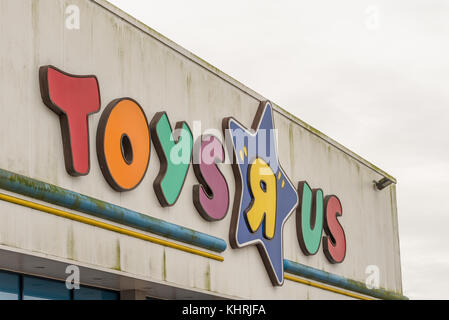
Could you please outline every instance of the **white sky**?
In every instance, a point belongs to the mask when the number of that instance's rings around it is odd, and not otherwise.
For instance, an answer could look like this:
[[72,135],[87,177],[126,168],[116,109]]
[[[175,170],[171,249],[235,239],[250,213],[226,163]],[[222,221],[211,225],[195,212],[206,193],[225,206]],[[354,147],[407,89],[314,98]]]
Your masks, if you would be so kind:
[[291,0],[203,0],[175,1],[109,0],[114,4],[174,41],[284,108],[399,179],[397,190],[404,294],[411,298],[426,299],[449,299],[449,251],[446,246],[445,232],[449,226],[449,202],[445,202],[449,189],[449,37],[449,1],[443,0],[340,0]]

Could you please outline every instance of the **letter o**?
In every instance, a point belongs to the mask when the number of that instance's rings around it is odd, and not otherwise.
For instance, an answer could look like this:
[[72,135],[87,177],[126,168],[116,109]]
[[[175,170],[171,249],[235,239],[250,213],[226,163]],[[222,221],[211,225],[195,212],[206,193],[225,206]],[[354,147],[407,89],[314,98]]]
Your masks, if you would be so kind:
[[132,190],[138,186],[144,177],[148,167],[150,156],[150,135],[148,122],[144,112],[140,105],[132,99],[128,98],[120,98],[112,101],[106,108],[101,116],[97,131],[97,154],[101,170],[107,181],[113,189],[120,192]]

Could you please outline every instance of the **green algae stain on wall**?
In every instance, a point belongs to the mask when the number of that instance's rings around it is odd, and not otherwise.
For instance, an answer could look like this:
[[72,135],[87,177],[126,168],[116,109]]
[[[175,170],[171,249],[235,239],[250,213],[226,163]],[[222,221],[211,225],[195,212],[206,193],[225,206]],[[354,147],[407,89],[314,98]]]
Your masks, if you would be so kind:
[[73,226],[70,226],[67,237],[67,257],[72,260],[76,260],[75,256],[74,239]]
[[121,240],[117,239],[116,244],[116,260],[115,265],[113,269],[118,270],[116,271],[121,271],[121,250],[120,241]]
[[207,266],[205,274],[205,285],[207,290],[210,291],[211,291],[211,267],[209,262],[207,265]]
[[290,161],[290,171],[291,173],[295,172],[293,170],[295,166],[294,164],[295,164],[294,145],[294,139],[293,124],[294,123],[290,122],[289,127],[289,143]]
[[165,282],[167,278],[166,261],[166,253],[164,249],[163,253],[162,270],[162,277]]

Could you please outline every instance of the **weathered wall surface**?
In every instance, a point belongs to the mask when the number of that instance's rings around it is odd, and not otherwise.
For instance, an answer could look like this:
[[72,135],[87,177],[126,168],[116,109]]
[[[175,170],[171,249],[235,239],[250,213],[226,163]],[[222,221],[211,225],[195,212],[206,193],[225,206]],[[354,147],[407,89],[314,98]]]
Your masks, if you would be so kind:
[[[150,120],[157,111],[166,111],[173,125],[177,121],[185,120],[192,126],[194,120],[201,120],[202,128],[220,128],[223,117],[232,116],[250,128],[261,97],[220,72],[173,44],[177,51],[165,44],[170,42],[131,19],[127,21],[118,15],[118,11],[102,1],[72,0],[37,0],[31,1],[1,0],[0,5],[0,168],[19,173],[165,220],[228,240],[231,212],[222,221],[210,223],[201,218],[192,204],[192,186],[198,182],[190,168],[181,197],[172,208],[161,208],[151,185],[159,170],[159,161],[153,146],[148,172],[141,185],[131,192],[118,193],[108,185],[101,172],[96,155],[95,138],[101,112],[89,117],[91,168],[89,176],[75,178],[68,175],[65,169],[58,116],[43,104],[39,90],[38,70],[41,65],[52,65],[73,74],[94,74],[99,78],[103,110],[111,100],[122,97],[132,97],[140,103]],[[124,274],[240,298],[276,298],[280,299],[345,298],[335,294],[288,281],[280,288],[272,286],[256,248],[250,247],[234,250],[229,247],[223,254],[225,262],[218,262],[43,213],[0,202],[0,245],[44,254],[55,259],[64,259],[118,271]],[[365,267],[376,264],[380,269],[380,286],[401,293],[401,279],[395,193],[395,186],[379,191],[374,190],[372,181],[382,178],[381,172],[355,156],[278,108],[275,114],[275,124],[279,132],[280,163],[294,184],[305,179],[313,188],[322,188],[325,194],[337,194],[343,205],[343,215],[340,220],[347,237],[347,254],[343,264],[330,265],[321,249],[315,256],[307,257],[302,254],[296,236],[294,214],[286,224],[284,231],[284,258],[355,280],[365,282]],[[67,30],[64,25],[64,11],[68,4],[77,4],[81,11],[81,30]],[[230,187],[231,202],[235,193],[234,179],[229,165],[219,165]]]

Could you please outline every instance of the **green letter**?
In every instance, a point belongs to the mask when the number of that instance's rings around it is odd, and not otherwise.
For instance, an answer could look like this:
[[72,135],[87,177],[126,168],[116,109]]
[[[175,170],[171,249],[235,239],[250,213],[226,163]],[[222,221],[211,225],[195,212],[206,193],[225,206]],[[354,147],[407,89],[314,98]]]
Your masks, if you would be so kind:
[[160,171],[153,184],[158,200],[163,207],[172,206],[175,204],[180,194],[189,168],[193,147],[193,137],[189,127],[186,122],[182,121],[177,123],[173,132],[166,113],[161,111],[155,115],[150,124],[151,136],[153,142],[160,161]]

